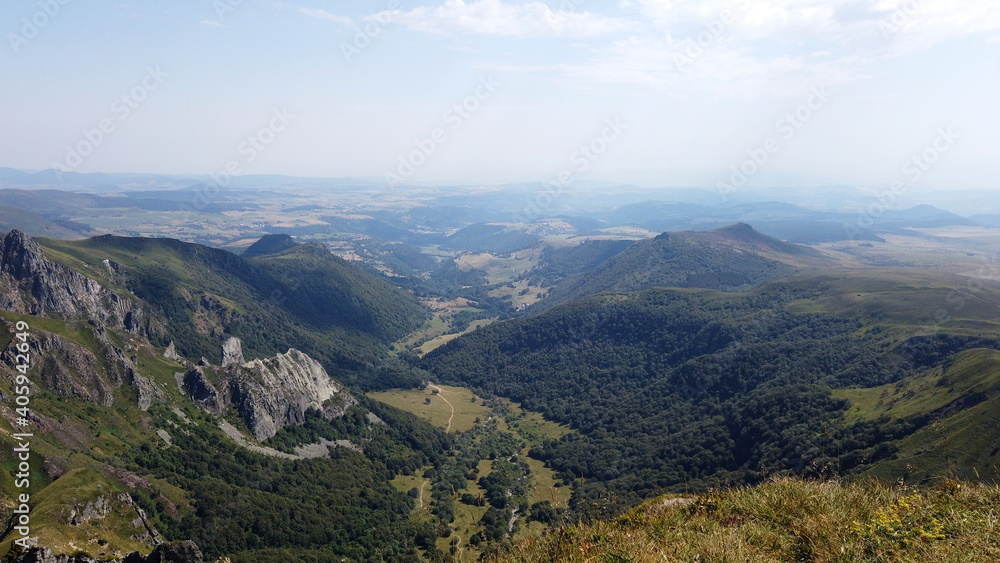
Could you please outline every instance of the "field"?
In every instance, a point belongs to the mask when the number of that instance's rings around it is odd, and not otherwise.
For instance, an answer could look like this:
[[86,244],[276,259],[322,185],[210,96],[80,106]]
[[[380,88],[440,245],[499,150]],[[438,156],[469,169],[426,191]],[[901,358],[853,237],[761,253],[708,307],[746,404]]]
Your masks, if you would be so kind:
[[395,349],[410,349],[422,356],[460,336],[477,328],[492,323],[494,319],[482,319],[472,322],[465,330],[458,332],[454,331],[451,323],[454,314],[464,311],[478,313],[483,311],[470,305],[470,300],[459,297],[451,299],[437,298],[424,300],[423,304],[431,311],[432,315],[420,328],[394,344]]
[[424,389],[402,390],[393,390],[382,392],[369,393],[368,397],[412,413],[443,429],[447,432],[461,432],[473,428],[476,418],[485,418],[489,413],[489,409],[481,405],[474,394],[466,388],[428,384]]
[[[555,508],[568,508],[573,488],[564,485],[555,477],[555,473],[541,462],[527,456],[530,449],[546,440],[557,439],[570,432],[570,428],[545,420],[540,414],[523,410],[519,404],[503,399],[498,399],[503,418],[493,414],[498,424],[496,431],[514,433],[525,443],[518,456],[527,463],[530,469],[532,487],[528,495],[529,504],[548,500]],[[429,384],[423,390],[394,390],[367,394],[372,398],[417,415],[447,431],[459,432],[471,429],[476,425],[476,420],[484,421],[495,411],[483,405],[472,391],[466,388]],[[479,532],[478,523],[487,510],[487,506],[474,506],[455,501],[454,508],[455,518],[451,525],[453,532],[448,538],[438,538],[438,549],[447,552],[455,544],[457,561],[476,561],[479,552],[468,544],[469,536]],[[403,493],[416,488],[418,493],[412,518],[419,521],[431,519],[429,500],[430,480],[423,477],[423,469],[411,475],[396,476],[392,484]],[[517,537],[538,537],[547,526],[537,522],[528,523],[520,517],[520,527]],[[469,480],[465,488],[455,491],[456,499],[467,493],[479,497],[485,493],[476,480]],[[490,475],[493,461],[486,459],[479,462],[477,475],[481,478]]]

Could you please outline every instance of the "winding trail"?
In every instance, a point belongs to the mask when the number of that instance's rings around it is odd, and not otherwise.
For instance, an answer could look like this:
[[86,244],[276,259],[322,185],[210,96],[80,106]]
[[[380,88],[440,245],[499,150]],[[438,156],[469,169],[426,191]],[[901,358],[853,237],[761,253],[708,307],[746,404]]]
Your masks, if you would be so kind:
[[449,407],[451,410],[451,415],[448,420],[446,431],[446,433],[449,432],[452,425],[452,422],[455,415],[455,408],[449,400],[445,397],[441,388],[437,386],[432,384],[427,385],[432,389],[438,391],[437,396],[441,398]]

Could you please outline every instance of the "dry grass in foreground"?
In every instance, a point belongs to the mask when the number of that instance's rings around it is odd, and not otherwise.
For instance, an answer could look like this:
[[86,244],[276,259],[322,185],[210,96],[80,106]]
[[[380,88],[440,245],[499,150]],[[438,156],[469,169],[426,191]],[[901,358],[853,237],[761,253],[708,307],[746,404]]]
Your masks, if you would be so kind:
[[756,487],[709,493],[686,504],[664,498],[649,501],[613,521],[556,528],[540,538],[518,541],[510,550],[489,559],[493,562],[600,562],[604,563],[693,561],[754,563],[773,562],[967,562],[1000,562],[1000,487],[950,482],[934,488],[888,487],[873,483],[857,484],[820,483],[781,478]]

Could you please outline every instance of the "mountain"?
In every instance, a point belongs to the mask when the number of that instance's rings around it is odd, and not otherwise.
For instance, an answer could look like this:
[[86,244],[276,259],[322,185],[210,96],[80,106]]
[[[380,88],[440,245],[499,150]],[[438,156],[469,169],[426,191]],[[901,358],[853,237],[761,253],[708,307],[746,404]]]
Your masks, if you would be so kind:
[[[820,259],[821,255],[814,250],[767,237],[745,224],[737,224],[712,231],[664,233],[652,239],[640,241],[614,252],[619,247],[606,243],[602,244],[611,256],[591,267],[581,266],[577,271],[565,270],[565,277],[555,282],[548,301],[549,305],[600,293],[622,293],[658,287],[685,287],[715,289],[726,291],[747,289],[791,272],[793,268],[787,264]],[[558,278],[560,254],[553,253],[545,257],[537,273],[539,277]],[[563,256],[593,252],[595,256],[603,257],[595,245],[574,251],[564,251]]]
[[130,238],[107,235],[80,241],[41,240],[45,250],[119,292],[128,292],[147,302],[148,316],[141,321],[141,328],[157,346],[165,347],[172,341],[180,355],[191,358],[205,357],[219,364],[221,342],[230,336],[239,337],[250,355],[263,357],[285,352],[291,342],[348,383],[376,387],[401,383],[391,380],[404,372],[388,370],[387,346],[423,322],[427,314],[415,298],[386,281],[328,253],[320,244],[298,245],[280,252],[246,259],[223,250],[167,239]]
[[245,258],[251,258],[264,255],[278,253],[292,248],[298,244],[288,234],[275,234],[271,235],[266,235],[251,245],[240,255]]
[[[978,307],[962,309],[961,317],[932,325],[936,304],[946,303],[965,282],[959,277],[886,270],[876,275],[845,271],[818,275],[813,269],[740,293],[698,289],[652,289],[639,292],[597,295],[560,304],[540,313],[499,323],[465,334],[424,356],[422,367],[443,383],[472,386],[477,392],[508,397],[578,431],[578,435],[548,442],[531,452],[574,486],[574,501],[578,507],[611,497],[627,504],[663,491],[681,491],[731,483],[754,483],[774,473],[823,476],[865,473],[888,479],[951,473],[965,479],[996,478],[997,451],[993,445],[995,382],[1000,373],[994,357],[1000,347],[995,311],[1000,309],[1000,287],[982,287],[976,293]],[[737,226],[745,243],[760,239]]]
[[518,229],[499,224],[478,223],[462,228],[444,240],[443,245],[453,249],[470,252],[489,252],[505,254],[539,245],[538,237]]
[[[308,558],[416,560],[418,548],[430,556],[437,554],[434,526],[409,520],[414,501],[390,485],[391,478],[436,463],[451,446],[451,437],[410,415],[366,398],[349,386],[384,372],[354,355],[359,350],[377,359],[388,342],[424,314],[412,298],[379,279],[306,245],[250,261],[226,252],[170,240],[100,237],[83,241],[35,240],[15,230],[0,238],[0,396],[28,396],[20,412],[3,409],[0,454],[3,464],[16,463],[15,448],[30,448],[26,485],[3,480],[0,516],[10,523],[20,502],[30,510],[30,536],[46,549],[23,553],[20,533],[11,525],[0,539],[0,551],[12,561],[87,561],[129,555],[128,561],[172,561],[194,563],[227,555],[235,561],[294,561]],[[341,317],[323,322],[303,313],[309,300]],[[166,539],[195,541],[159,548]],[[315,346],[317,358],[293,346]],[[243,334],[253,345],[245,347],[233,334]]]

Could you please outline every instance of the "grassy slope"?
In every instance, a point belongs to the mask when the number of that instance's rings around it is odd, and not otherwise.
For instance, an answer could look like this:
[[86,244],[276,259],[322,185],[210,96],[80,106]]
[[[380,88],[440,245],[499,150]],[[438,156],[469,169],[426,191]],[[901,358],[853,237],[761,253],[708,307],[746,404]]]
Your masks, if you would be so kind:
[[926,479],[945,471],[964,479],[1000,479],[1000,448],[996,448],[1000,441],[1000,351],[988,349],[972,349],[958,354],[950,364],[892,384],[870,389],[835,390],[835,395],[851,400],[853,405],[847,416],[858,418],[875,418],[886,416],[895,419],[931,414],[931,423],[900,442],[900,451],[897,459],[881,462],[867,472],[871,475],[891,480],[901,476],[913,479]]
[[980,485],[959,485],[953,482],[934,489],[888,488],[870,483],[846,485],[780,479],[754,488],[728,490],[684,501],[663,497],[649,501],[613,521],[565,527],[552,531],[541,538],[518,541],[510,550],[488,559],[494,563],[550,561],[571,562],[597,561],[610,562],[738,561],[742,563],[805,561],[846,562],[949,562],[984,563],[1000,560],[1000,536],[995,528],[1000,507],[1000,487]]

